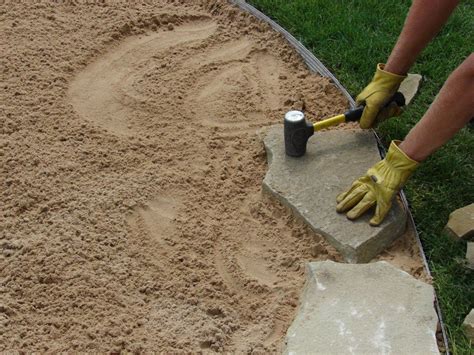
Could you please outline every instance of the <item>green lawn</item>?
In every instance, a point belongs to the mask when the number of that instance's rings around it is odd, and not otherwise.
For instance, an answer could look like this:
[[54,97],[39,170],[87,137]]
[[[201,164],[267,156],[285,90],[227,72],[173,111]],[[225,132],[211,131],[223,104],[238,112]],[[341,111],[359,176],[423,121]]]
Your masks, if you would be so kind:
[[[473,348],[464,335],[460,327],[465,316],[474,305],[474,274],[466,271],[458,261],[465,256],[466,244],[450,241],[442,231],[450,212],[474,201],[474,129],[465,128],[451,141],[431,157],[421,166],[405,188],[433,274],[449,337],[452,352],[456,354],[471,354]],[[384,1],[370,0],[361,1],[339,0],[250,0],[252,4],[274,19],[293,34],[329,68],[354,97],[371,80],[377,62],[385,62],[404,23],[411,1],[388,0]],[[443,30],[422,54],[411,71],[423,75],[424,80],[420,92],[403,115],[383,123],[378,129],[386,144],[393,139],[402,139],[422,116],[448,76],[474,49],[474,1],[463,1]]]

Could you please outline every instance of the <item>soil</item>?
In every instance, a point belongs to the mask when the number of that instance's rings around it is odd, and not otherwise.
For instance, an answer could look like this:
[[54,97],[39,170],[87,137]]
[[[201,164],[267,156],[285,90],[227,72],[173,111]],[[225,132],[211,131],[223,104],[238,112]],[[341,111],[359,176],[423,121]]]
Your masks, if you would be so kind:
[[[344,111],[348,103],[329,80],[311,73],[280,34],[223,1],[158,1],[136,2],[41,2],[0,4],[0,183],[1,187],[0,228],[1,237],[0,276],[0,350],[112,352],[193,351],[267,352],[281,350],[283,336],[293,317],[304,280],[305,263],[312,260],[342,260],[336,251],[275,201],[261,194],[261,182],[266,171],[265,151],[256,130],[280,122],[287,109],[303,109],[314,120]],[[381,257],[400,265],[419,278],[421,262],[412,236],[405,236]]]

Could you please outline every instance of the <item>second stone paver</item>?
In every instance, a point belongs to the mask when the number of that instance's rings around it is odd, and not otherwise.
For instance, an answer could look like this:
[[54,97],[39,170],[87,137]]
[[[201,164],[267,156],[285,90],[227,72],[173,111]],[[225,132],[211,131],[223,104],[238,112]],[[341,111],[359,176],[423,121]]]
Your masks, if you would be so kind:
[[434,306],[434,292],[433,287],[418,280],[385,262],[357,265],[336,263],[331,261],[308,263],[307,280],[296,318],[287,333],[285,353],[294,355],[311,354],[439,354],[435,335],[438,321]]
[[454,211],[450,214],[448,222],[445,228],[445,230],[450,236],[456,240],[461,240],[459,239],[467,240],[474,239],[474,203],[466,206],[458,209]]
[[463,327],[466,335],[471,341],[472,342],[474,342],[474,309],[471,309],[470,313],[467,315],[463,323]]
[[411,102],[418,91],[420,83],[422,79],[422,76],[418,74],[413,74],[409,73],[400,86],[399,91],[402,92],[405,98],[405,103],[407,106]]
[[380,160],[373,133],[362,131],[334,131],[318,132],[308,141],[307,152],[303,157],[294,158],[284,155],[283,126],[273,126],[268,130],[264,139],[269,165],[269,169],[263,183],[264,188],[296,212],[317,232],[323,235],[344,257],[349,262],[368,262],[404,232],[406,221],[406,213],[397,201],[384,222],[379,227],[371,227],[368,222],[370,214],[355,221],[350,221],[343,215],[336,212],[336,195],[348,188],[354,180],[366,172],[368,168]]

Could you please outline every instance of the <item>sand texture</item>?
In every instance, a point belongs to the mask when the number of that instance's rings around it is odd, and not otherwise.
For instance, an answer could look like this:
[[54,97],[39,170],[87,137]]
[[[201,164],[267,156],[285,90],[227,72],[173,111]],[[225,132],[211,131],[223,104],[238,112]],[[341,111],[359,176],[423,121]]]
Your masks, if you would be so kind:
[[[311,260],[341,260],[335,251],[276,202],[261,194],[261,183],[267,169],[264,147],[255,130],[280,122],[288,108],[305,109],[309,118],[316,119],[343,111],[348,103],[328,80],[310,73],[296,54],[277,33],[223,1],[162,1],[145,2],[42,3],[0,4],[0,241],[0,351],[166,352],[199,351],[266,352],[282,350],[282,338],[292,320],[304,280],[304,264]],[[387,255],[395,260],[397,253],[408,258],[415,249],[411,240]]]

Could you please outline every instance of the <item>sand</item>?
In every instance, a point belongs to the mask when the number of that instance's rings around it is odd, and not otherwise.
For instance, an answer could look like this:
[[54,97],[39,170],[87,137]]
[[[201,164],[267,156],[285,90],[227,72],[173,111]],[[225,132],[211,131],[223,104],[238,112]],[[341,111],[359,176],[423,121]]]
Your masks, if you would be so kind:
[[[283,336],[293,317],[304,278],[304,263],[313,260],[342,260],[335,250],[271,198],[261,194],[261,183],[267,168],[264,148],[256,130],[281,121],[286,110],[303,108],[313,121],[346,109],[347,101],[328,80],[308,71],[296,53],[270,28],[222,1],[161,1],[125,2],[9,3],[0,6],[0,181],[1,188],[0,223],[1,242],[0,277],[0,351],[167,352],[192,351],[268,352],[281,350]],[[412,236],[405,236],[381,257],[396,263],[419,278],[423,271]]]

